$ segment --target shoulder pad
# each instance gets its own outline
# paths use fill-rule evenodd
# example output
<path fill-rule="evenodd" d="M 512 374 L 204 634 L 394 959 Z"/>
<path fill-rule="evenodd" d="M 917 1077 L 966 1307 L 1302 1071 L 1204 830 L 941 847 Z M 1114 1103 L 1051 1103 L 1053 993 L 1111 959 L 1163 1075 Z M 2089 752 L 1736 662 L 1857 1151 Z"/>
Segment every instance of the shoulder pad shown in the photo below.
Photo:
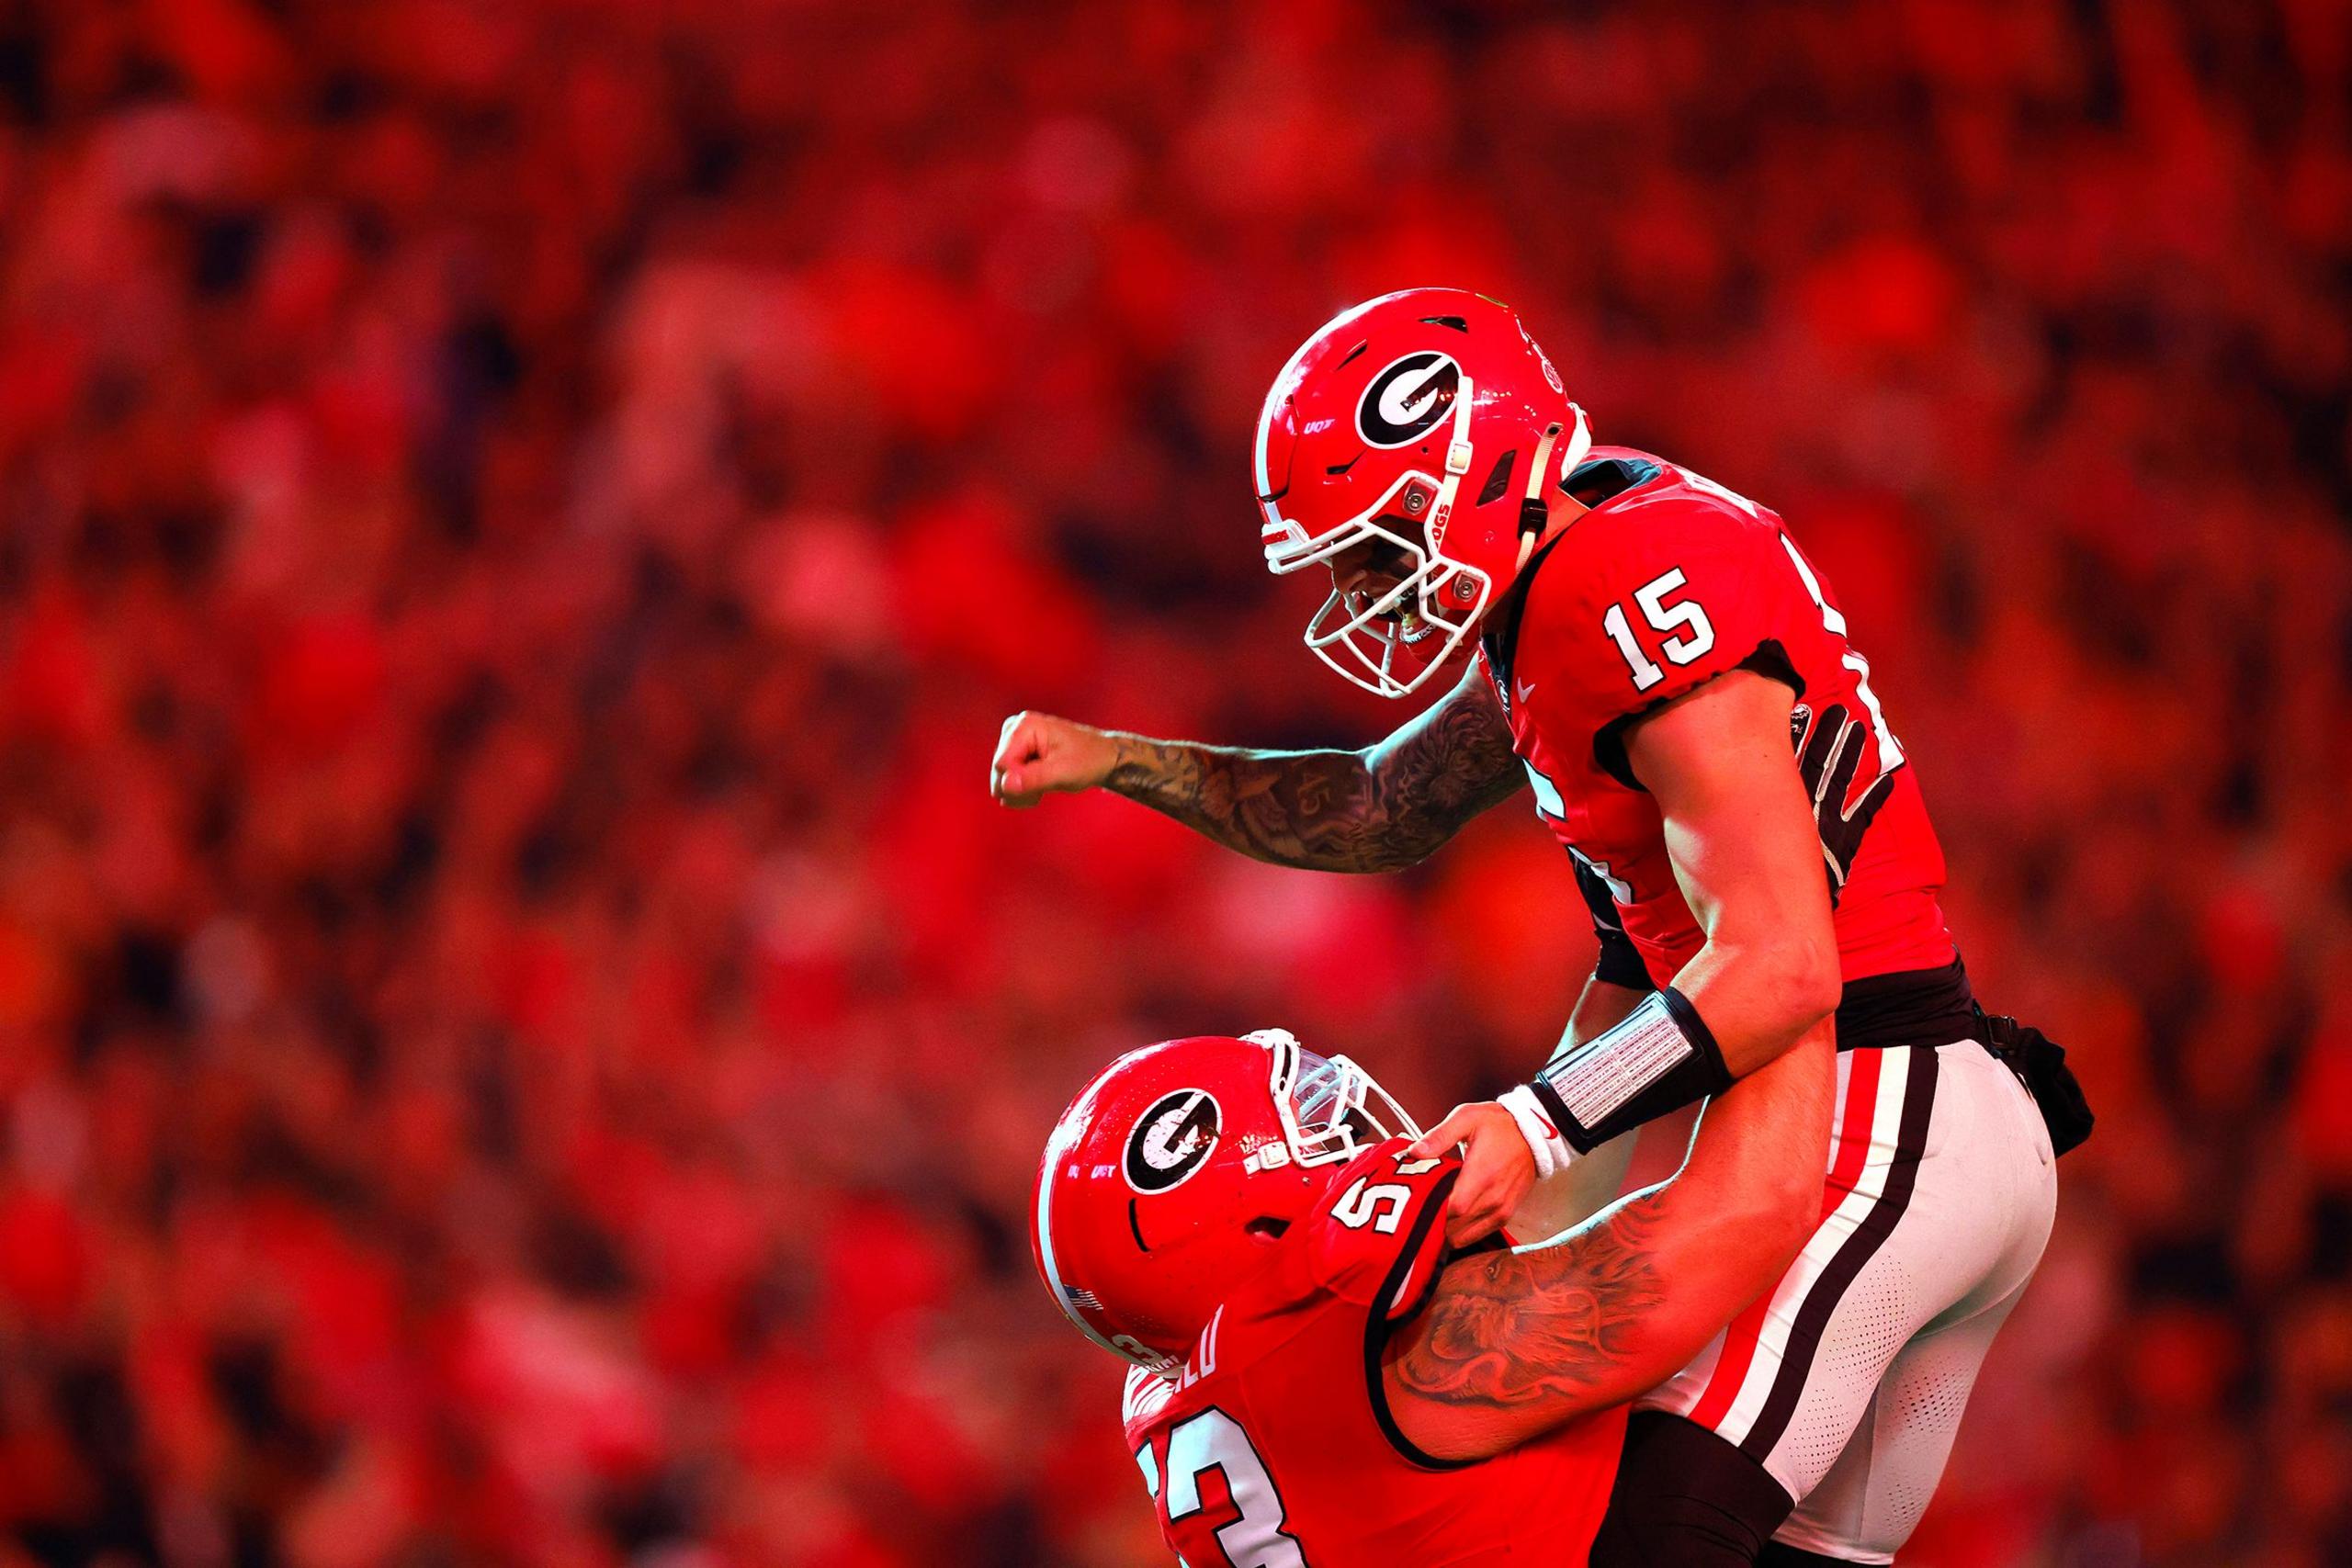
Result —
<path fill-rule="evenodd" d="M 1363 1154 L 1340 1173 L 1324 1202 L 1307 1218 L 1306 1257 L 1314 1282 L 1324 1291 L 1391 1317 L 1408 1317 L 1419 1310 L 1442 1266 L 1445 1254 L 1443 1219 L 1447 1200 L 1460 1170 L 1459 1158 L 1450 1154 L 1423 1159 L 1406 1158 L 1409 1141 L 1397 1138 Z"/>
<path fill-rule="evenodd" d="M 1649 486 L 1569 525 L 1533 576 L 1516 628 L 1513 695 L 1555 749 L 1571 753 L 1592 745 L 1611 725 L 1642 715 L 1735 668 L 1754 667 L 1798 686 L 1783 639 L 1806 617 L 1818 621 L 1783 547 L 1778 522 L 1734 496 L 1691 486 L 1685 482 Z"/>

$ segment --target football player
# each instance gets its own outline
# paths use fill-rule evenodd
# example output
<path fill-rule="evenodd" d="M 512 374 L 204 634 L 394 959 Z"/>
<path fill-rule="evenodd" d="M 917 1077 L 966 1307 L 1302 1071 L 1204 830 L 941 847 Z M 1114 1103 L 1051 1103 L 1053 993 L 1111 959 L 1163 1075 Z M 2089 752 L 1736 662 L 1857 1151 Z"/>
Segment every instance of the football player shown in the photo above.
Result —
<path fill-rule="evenodd" d="M 1514 1251 L 1488 1237 L 1456 1256 L 1442 1222 L 1461 1163 L 1452 1153 L 1415 1154 L 1413 1122 L 1351 1061 L 1308 1054 L 1284 1032 L 1173 1041 L 1124 1055 L 1080 1093 L 1051 1134 L 1040 1167 L 1032 1241 L 1038 1269 L 1057 1304 L 1089 1337 L 1129 1360 L 1124 1428 L 1169 1545 L 1190 1568 L 1344 1568 L 1583 1562 L 1608 1496 L 1624 1427 L 1623 1402 L 1675 1370 L 1789 1264 L 1817 1213 L 1834 1072 L 1826 1042 L 1797 1050 L 1709 1106 L 1681 1171 L 1552 1244 Z"/>
<path fill-rule="evenodd" d="M 1781 1280 L 1640 1405 L 1594 1559 L 1604 1563 L 1890 1562 L 1931 1495 L 1981 1358 L 2039 1262 L 2055 1208 L 2054 1156 L 2089 1125 L 2055 1046 L 1979 1009 L 1937 899 L 1945 866 L 1916 780 L 1831 588 L 1773 511 L 1660 457 L 1594 445 L 1557 372 L 1508 308 L 1461 290 L 1415 289 L 1369 301 L 1328 322 L 1286 364 L 1263 403 L 1254 457 L 1266 562 L 1275 573 L 1328 569 L 1332 590 L 1306 628 L 1308 647 L 1348 679 L 1392 698 L 1412 694 L 1475 638 L 1475 662 L 1448 695 L 1368 750 L 1247 751 L 1103 731 L 1037 713 L 1007 720 L 992 768 L 998 797 L 1025 807 L 1050 791 L 1108 787 L 1261 860 L 1354 873 L 1409 865 L 1521 786 L 1574 857 L 1600 955 L 1556 1049 L 1529 1082 L 1449 1116 L 1426 1145 L 1464 1149 L 1447 1227 L 1457 1244 L 1491 1231 L 1544 1177 L 1622 1155 L 1626 1134 L 1770 1064 L 1800 1042 L 1835 1039 L 1838 1111 L 1819 1225 Z"/>

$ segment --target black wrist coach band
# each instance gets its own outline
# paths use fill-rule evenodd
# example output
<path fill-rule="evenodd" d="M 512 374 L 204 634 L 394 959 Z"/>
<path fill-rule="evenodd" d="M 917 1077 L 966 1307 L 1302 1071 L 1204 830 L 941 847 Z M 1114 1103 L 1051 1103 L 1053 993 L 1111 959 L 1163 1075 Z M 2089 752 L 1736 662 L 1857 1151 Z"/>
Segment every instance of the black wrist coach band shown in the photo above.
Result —
<path fill-rule="evenodd" d="M 1688 998 L 1670 985 L 1648 995 L 1620 1022 L 1586 1042 L 1555 1055 L 1532 1080 L 1531 1088 L 1572 1147 L 1581 1155 L 1634 1128 L 1720 1091 L 1734 1081 L 1711 1031 Z"/>

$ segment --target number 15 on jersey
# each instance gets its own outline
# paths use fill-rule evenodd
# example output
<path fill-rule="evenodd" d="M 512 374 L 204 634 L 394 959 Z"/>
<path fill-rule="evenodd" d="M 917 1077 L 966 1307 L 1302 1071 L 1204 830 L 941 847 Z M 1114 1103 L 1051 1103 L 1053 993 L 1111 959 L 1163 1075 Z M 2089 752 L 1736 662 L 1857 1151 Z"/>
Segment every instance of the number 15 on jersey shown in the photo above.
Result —
<path fill-rule="evenodd" d="M 1631 598 L 1652 629 L 1667 635 L 1660 644 L 1660 650 L 1673 665 L 1687 665 L 1706 655 L 1715 645 L 1715 631 L 1703 608 L 1693 599 L 1669 604 L 1669 597 L 1688 586 L 1684 572 L 1679 567 L 1671 569 L 1636 590 Z M 1648 658 L 1632 629 L 1624 602 L 1611 604 L 1603 615 L 1603 626 L 1628 663 L 1635 691 L 1645 691 L 1664 681 L 1667 671 Z"/>

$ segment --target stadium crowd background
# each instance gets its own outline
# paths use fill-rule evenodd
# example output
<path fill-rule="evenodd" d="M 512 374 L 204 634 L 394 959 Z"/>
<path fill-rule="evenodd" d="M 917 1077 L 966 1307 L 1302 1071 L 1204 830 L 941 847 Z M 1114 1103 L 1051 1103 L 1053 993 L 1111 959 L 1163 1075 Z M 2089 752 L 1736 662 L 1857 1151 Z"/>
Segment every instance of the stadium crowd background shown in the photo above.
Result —
<path fill-rule="evenodd" d="M 1403 716 L 1331 679 L 1295 640 L 1316 591 L 1261 574 L 1246 457 L 1260 391 L 1295 342 L 1342 301 L 1415 282 L 1474 285 L 1521 308 L 1608 440 L 1656 447 L 1781 509 L 1838 582 L 1951 852 L 1953 920 L 1983 993 L 2070 1045 L 2100 1110 L 2038 1286 L 1998 1348 L 1913 1563 L 2309 1567 L 2352 1562 L 2352 9 L 2328 0 L 1941 0 L 1726 6 L 820 4 L 820 0 L 28 0 L 0 19 L 0 1563 L 1094 1568 L 1163 1561 L 1114 1421 L 1116 1372 L 1057 1317 L 1029 1272 L 1023 1205 L 1044 1129 L 1097 1063 L 1151 1037 L 1281 1022 L 1365 1059 L 1428 1114 L 1518 1077 L 1551 1040 L 1590 954 L 1566 864 L 1515 802 L 1411 875 L 1355 881 L 1255 867 L 1108 799 L 1006 814 L 982 790 L 998 720 L 1018 706 L 1218 739 L 1363 742 Z"/>

